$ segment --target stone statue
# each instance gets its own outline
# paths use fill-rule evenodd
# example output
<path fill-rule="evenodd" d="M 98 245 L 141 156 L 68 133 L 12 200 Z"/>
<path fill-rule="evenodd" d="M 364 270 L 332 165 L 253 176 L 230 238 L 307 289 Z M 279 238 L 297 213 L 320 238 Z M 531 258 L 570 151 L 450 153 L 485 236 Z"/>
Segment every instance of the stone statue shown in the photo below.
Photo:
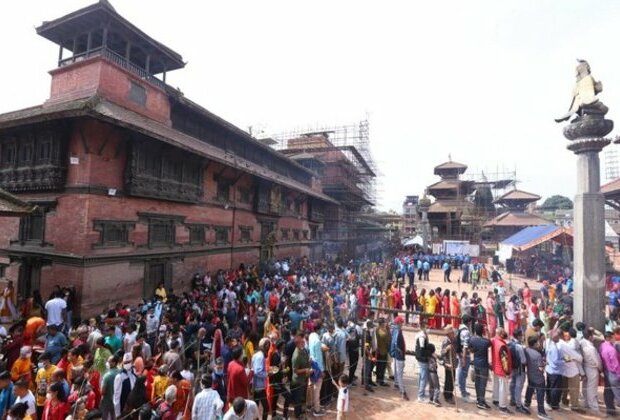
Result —
<path fill-rule="evenodd" d="M 578 59 L 578 64 L 576 68 L 576 82 L 573 91 L 573 96 L 571 104 L 567 113 L 554 121 L 559 122 L 568 121 L 573 115 L 578 115 L 570 123 L 578 122 L 583 117 L 603 118 L 609 109 L 595 96 L 602 92 L 602 83 L 594 79 L 591 74 L 591 68 L 587 61 Z"/>

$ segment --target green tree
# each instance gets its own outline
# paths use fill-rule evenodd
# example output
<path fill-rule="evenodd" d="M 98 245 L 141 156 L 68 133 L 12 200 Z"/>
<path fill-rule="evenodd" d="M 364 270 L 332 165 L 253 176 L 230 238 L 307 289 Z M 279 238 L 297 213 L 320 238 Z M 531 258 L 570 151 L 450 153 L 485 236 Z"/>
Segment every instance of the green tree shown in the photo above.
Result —
<path fill-rule="evenodd" d="M 553 211 L 561 209 L 573 209 L 573 202 L 567 197 L 560 195 L 554 195 L 548 198 L 543 202 L 542 208 L 546 210 L 551 210 Z"/>

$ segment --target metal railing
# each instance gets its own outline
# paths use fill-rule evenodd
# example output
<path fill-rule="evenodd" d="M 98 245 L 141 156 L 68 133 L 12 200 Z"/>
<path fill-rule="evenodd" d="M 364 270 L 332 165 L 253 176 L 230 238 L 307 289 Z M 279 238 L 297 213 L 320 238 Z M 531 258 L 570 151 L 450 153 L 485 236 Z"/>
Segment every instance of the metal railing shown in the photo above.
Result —
<path fill-rule="evenodd" d="M 165 89 L 167 84 L 150 74 L 144 69 L 127 60 L 126 58 L 115 52 L 105 47 L 99 47 L 82 53 L 76 54 L 71 57 L 59 60 L 58 65 L 60 68 L 78 62 L 82 61 L 88 58 L 99 56 L 103 57 L 115 64 L 129 71 L 137 76 L 154 84 L 163 89 Z"/>

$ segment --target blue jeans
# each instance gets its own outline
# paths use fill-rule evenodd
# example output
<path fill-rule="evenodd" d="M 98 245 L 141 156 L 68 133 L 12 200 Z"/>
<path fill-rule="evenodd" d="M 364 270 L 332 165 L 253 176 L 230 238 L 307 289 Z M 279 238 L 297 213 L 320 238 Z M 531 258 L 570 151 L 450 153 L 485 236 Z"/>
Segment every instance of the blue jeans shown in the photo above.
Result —
<path fill-rule="evenodd" d="M 419 370 L 419 383 L 418 398 L 421 399 L 425 397 L 425 390 L 427 386 L 428 382 L 428 378 L 429 368 L 428 363 L 418 362 Z"/>
<path fill-rule="evenodd" d="M 518 407 L 523 406 L 522 393 L 525 381 L 525 377 L 526 375 L 524 371 L 520 373 L 514 373 L 511 377 L 510 388 L 510 402 L 515 404 Z"/>
<path fill-rule="evenodd" d="M 463 366 L 462 360 L 459 356 L 458 362 L 459 361 L 457 369 L 457 380 L 460 391 L 463 398 L 470 395 L 466 389 L 466 382 L 469 368 L 470 364 L 470 360 L 469 357 L 465 357 L 465 362 Z"/>

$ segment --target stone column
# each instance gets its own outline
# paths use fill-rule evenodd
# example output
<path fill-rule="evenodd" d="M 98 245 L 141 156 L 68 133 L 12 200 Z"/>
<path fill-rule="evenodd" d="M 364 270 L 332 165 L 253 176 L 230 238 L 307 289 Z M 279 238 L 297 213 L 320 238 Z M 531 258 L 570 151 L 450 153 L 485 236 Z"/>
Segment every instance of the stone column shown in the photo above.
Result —
<path fill-rule="evenodd" d="M 604 332 L 605 315 L 605 231 L 604 198 L 600 190 L 600 164 L 599 153 L 611 141 L 602 137 L 592 137 L 596 132 L 582 122 L 577 122 L 565 127 L 564 135 L 572 141 L 567 148 L 577 154 L 577 188 L 574 205 L 574 267 L 573 271 L 574 279 L 574 321 L 580 321 L 599 330 Z M 600 120 L 600 123 L 608 125 L 609 131 L 599 129 L 598 133 L 611 131 L 613 124 L 610 120 Z"/>

